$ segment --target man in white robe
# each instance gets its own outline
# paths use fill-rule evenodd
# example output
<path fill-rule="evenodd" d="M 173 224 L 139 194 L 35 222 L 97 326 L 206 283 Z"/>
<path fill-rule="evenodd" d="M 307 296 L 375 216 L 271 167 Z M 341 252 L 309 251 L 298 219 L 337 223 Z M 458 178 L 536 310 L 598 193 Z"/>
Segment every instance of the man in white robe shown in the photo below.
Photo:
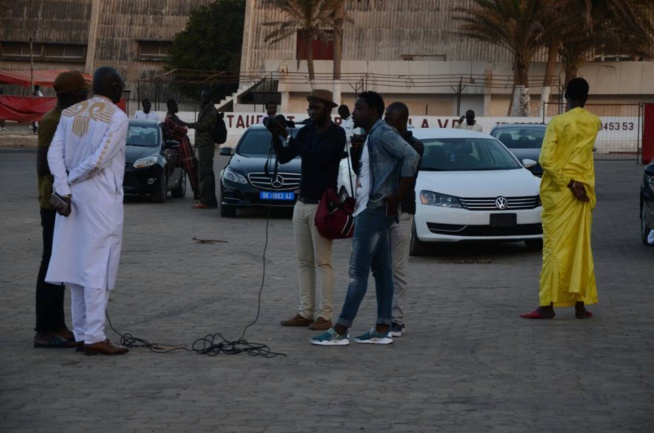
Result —
<path fill-rule="evenodd" d="M 100 67 L 94 74 L 93 87 L 94 97 L 64 110 L 48 153 L 48 163 L 54 178 L 54 191 L 68 203 L 57 207 L 52 253 L 46 278 L 49 283 L 64 283 L 70 287 L 73 330 L 76 341 L 84 343 L 84 352 L 88 355 L 100 354 L 113 355 L 127 353 L 127 348 L 114 345 L 104 334 L 105 313 L 110 291 L 115 285 L 122 242 L 123 210 L 123 180 L 125 164 L 125 147 L 129 118 L 115 105 L 120 99 L 125 84 L 117 71 L 108 67 Z"/>

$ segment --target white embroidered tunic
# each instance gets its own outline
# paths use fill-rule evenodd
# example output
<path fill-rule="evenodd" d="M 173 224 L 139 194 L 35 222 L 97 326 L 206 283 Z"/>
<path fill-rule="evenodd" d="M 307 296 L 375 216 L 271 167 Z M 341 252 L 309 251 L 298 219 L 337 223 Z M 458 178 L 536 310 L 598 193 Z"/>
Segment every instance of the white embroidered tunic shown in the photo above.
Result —
<path fill-rule="evenodd" d="M 67 218 L 57 214 L 55 226 L 51 259 L 45 281 L 52 283 L 77 284 L 86 287 L 113 289 L 115 284 L 122 242 L 123 210 L 123 179 L 125 167 L 125 148 L 128 125 L 128 116 L 107 98 L 99 95 L 63 110 L 59 124 L 48 152 L 48 163 L 54 178 L 54 190 L 61 195 L 71 194 L 72 212 Z"/>

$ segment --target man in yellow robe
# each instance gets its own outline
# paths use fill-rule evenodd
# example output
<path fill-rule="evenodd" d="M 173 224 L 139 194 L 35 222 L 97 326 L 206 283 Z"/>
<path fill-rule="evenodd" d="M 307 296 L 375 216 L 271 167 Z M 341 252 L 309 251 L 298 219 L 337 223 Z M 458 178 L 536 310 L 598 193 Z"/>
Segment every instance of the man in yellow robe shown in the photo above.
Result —
<path fill-rule="evenodd" d="M 596 205 L 593 148 L 597 134 L 601 126 L 600 119 L 583 108 L 588 97 L 589 85 L 583 78 L 574 78 L 567 84 L 565 96 L 569 111 L 553 118 L 547 127 L 539 159 L 544 171 L 540 193 L 543 207 L 542 218 L 544 236 L 543 261 L 540 279 L 539 308 L 520 317 L 531 319 L 551 319 L 555 317 L 554 307 L 575 306 L 575 317 L 581 319 L 592 317 L 592 312 L 585 310 L 585 305 L 598 303 L 591 244 L 592 211 Z"/>

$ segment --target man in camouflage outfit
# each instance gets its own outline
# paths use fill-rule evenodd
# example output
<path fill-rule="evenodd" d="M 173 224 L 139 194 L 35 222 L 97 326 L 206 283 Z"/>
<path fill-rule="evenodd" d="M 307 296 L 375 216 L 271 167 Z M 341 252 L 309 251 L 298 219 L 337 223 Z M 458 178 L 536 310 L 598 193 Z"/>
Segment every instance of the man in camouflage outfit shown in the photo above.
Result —
<path fill-rule="evenodd" d="M 215 145 L 210 133 L 217 121 L 217 112 L 212 102 L 212 94 L 210 89 L 204 89 L 201 94 L 201 101 L 200 112 L 196 122 L 187 124 L 188 127 L 196 129 L 195 140 L 195 147 L 197 148 L 200 201 L 196 203 L 193 207 L 197 209 L 202 209 L 217 208 L 217 203 L 215 183 L 215 177 L 213 169 Z"/>

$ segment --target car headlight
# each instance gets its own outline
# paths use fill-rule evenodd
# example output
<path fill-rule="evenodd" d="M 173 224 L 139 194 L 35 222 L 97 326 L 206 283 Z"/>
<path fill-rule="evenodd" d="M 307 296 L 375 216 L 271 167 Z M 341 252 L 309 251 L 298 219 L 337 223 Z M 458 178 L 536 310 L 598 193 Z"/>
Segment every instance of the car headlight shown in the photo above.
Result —
<path fill-rule="evenodd" d="M 224 171 L 223 179 L 228 180 L 237 183 L 247 184 L 248 183 L 245 177 L 244 176 L 237 173 L 233 170 L 228 167 Z"/>
<path fill-rule="evenodd" d="M 459 201 L 456 197 L 425 190 L 421 190 L 420 193 L 420 200 L 422 204 L 427 205 L 442 207 L 453 208 L 460 208 L 462 207 Z"/>
<path fill-rule="evenodd" d="M 654 189 L 654 176 L 653 176 L 646 174 L 643 176 L 645 177 L 645 181 L 650 185 L 650 188 Z"/>
<path fill-rule="evenodd" d="M 147 158 L 142 158 L 133 163 L 134 168 L 142 168 L 151 166 L 157 163 L 157 158 L 155 157 L 145 157 Z"/>

